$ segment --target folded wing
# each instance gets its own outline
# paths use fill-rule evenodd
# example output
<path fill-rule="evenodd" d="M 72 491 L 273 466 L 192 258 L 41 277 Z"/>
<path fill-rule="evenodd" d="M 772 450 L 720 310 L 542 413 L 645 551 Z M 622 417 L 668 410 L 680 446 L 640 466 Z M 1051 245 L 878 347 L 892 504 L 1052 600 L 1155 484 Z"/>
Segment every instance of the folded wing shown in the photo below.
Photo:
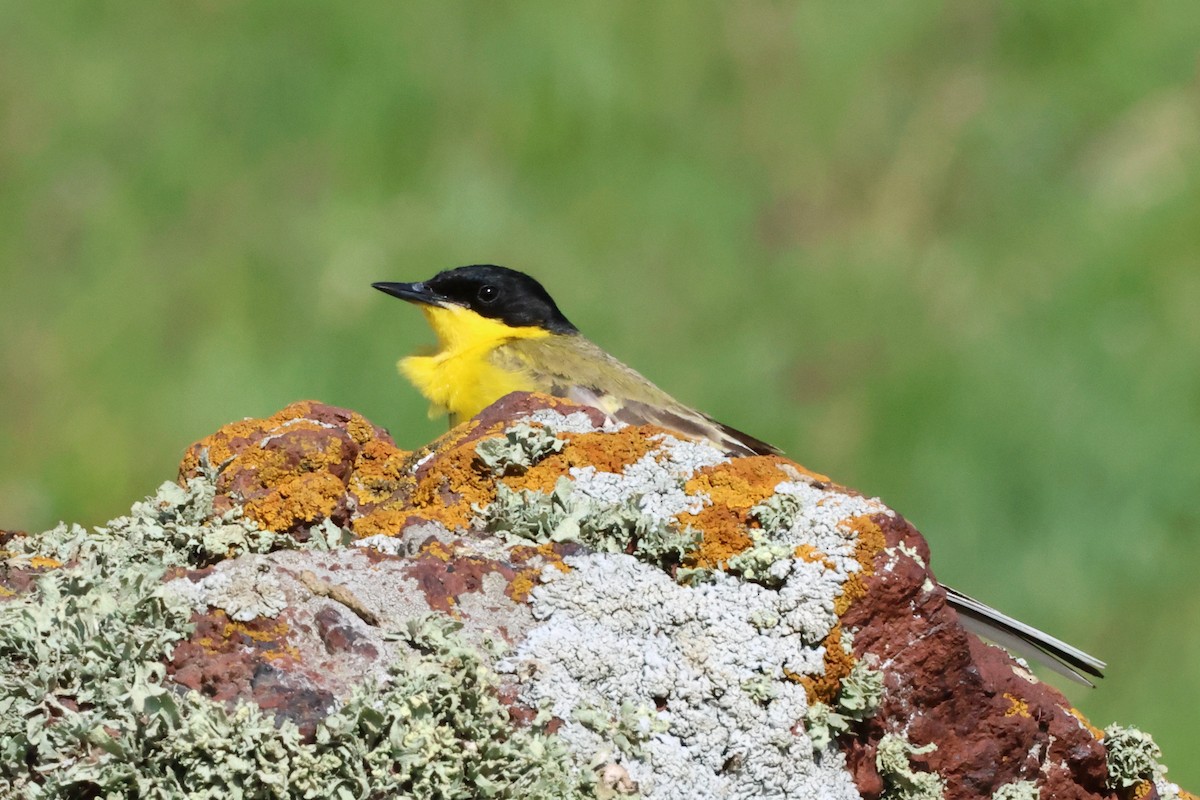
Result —
<path fill-rule="evenodd" d="M 679 402 L 631 368 L 616 359 L 582 336 L 572 335 L 509 342 L 494 351 L 492 357 L 503 368 L 520 370 L 539 391 L 599 409 L 614 419 L 632 425 L 653 424 L 689 437 L 707 440 L 722 449 L 735 455 L 776 454 L 780 451 L 771 445 L 723 424 Z"/>

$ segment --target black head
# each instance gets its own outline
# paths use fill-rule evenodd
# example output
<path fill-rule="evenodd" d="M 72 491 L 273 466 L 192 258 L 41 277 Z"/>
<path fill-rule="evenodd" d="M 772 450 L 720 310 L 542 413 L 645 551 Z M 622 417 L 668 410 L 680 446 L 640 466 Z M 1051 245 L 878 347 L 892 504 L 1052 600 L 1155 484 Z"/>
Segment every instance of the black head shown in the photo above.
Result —
<path fill-rule="evenodd" d="M 514 327 L 539 327 L 555 333 L 577 333 L 576 329 L 559 310 L 554 301 L 538 281 L 518 271 L 495 265 L 472 265 L 441 272 L 427 281 L 416 283 L 373 283 L 373 287 L 404 300 L 431 305 L 456 305 L 465 307 L 484 317 L 495 319 Z"/>

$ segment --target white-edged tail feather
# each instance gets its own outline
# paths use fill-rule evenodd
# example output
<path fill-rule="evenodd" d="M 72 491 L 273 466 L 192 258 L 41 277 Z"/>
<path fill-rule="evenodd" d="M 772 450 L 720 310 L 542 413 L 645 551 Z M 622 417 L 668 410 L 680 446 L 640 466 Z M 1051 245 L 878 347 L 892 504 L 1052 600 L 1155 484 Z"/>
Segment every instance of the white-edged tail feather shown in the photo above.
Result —
<path fill-rule="evenodd" d="M 1022 657 L 1033 660 L 1074 681 L 1091 687 L 1095 684 L 1087 676 L 1102 678 L 1106 663 L 1067 643 L 1002 613 L 950 587 L 944 586 L 949 604 L 958 611 L 965 627 L 980 637 L 994 642 Z"/>

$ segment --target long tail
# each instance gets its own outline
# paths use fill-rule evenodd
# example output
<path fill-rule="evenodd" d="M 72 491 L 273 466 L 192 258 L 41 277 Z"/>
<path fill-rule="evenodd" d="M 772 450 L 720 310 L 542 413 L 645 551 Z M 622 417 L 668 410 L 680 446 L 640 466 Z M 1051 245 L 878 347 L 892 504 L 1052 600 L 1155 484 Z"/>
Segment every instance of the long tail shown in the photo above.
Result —
<path fill-rule="evenodd" d="M 950 587 L 944 586 L 949 604 L 958 611 L 965 627 L 981 637 L 999 644 L 1017 655 L 1035 660 L 1071 680 L 1089 686 L 1095 686 L 1087 675 L 1102 679 L 1106 663 L 1075 647 L 1000 612 Z"/>

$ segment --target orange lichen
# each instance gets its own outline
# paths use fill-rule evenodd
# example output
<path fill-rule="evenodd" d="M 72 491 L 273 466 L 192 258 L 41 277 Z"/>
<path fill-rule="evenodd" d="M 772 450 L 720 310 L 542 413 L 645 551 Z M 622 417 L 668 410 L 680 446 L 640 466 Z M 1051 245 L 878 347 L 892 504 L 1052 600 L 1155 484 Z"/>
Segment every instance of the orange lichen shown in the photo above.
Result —
<path fill-rule="evenodd" d="M 237 635 L 259 643 L 275 641 L 282 639 L 290 632 L 290 626 L 284 621 L 280 620 L 265 628 L 253 627 L 243 622 L 232 620 L 227 620 L 222 629 L 223 638 L 230 639 Z"/>
<path fill-rule="evenodd" d="M 361 445 L 367 443 L 375 438 L 374 426 L 361 415 L 356 412 L 352 412 L 345 426 L 352 439 Z"/>
<path fill-rule="evenodd" d="M 287 530 L 299 522 L 314 522 L 328 516 L 333 511 L 344 492 L 345 486 L 337 477 L 327 472 L 308 472 L 284 480 L 280 479 L 272 492 L 262 497 L 247 501 L 244 506 L 246 516 L 268 530 L 279 531 Z"/>
<path fill-rule="evenodd" d="M 516 545 L 509 551 L 509 559 L 512 565 L 525 565 L 532 561 L 535 565 L 519 570 L 509 583 L 508 596 L 516 602 L 524 602 L 532 590 L 540 581 L 540 576 L 544 568 L 549 567 L 565 573 L 572 569 L 566 564 L 560 551 L 562 546 L 553 542 L 546 542 L 536 546 Z"/>
<path fill-rule="evenodd" d="M 514 602 L 522 603 L 527 600 L 532 590 L 536 585 L 540 570 L 534 569 L 521 570 L 509 583 L 506 593 Z"/>
<path fill-rule="evenodd" d="M 1149 780 L 1142 780 L 1132 789 L 1131 797 L 1135 800 L 1144 800 L 1156 795 L 1154 782 Z"/>
<path fill-rule="evenodd" d="M 198 642 L 212 652 L 226 652 L 230 644 L 245 646 L 253 644 L 258 655 L 269 660 L 289 659 L 298 660 L 300 656 L 299 650 L 285 640 L 290 630 L 289 624 L 281 620 L 276 621 L 258 620 L 248 623 L 226 619 L 220 630 L 220 636 L 223 642 L 219 644 L 213 642 L 211 638 L 205 637 Z"/>
<path fill-rule="evenodd" d="M 297 662 L 301 660 L 300 649 L 293 645 L 281 642 L 277 644 L 277 649 L 269 649 L 261 651 L 261 656 L 271 661 L 287 660 Z"/>
<path fill-rule="evenodd" d="M 1006 691 L 1002 696 L 1009 702 L 1009 706 L 1004 713 L 1005 717 L 1018 716 L 1029 719 L 1031 715 L 1028 702 Z"/>
<path fill-rule="evenodd" d="M 619 473 L 655 449 L 659 443 L 650 440 L 650 436 L 664 432 L 660 429 L 649 425 L 627 427 L 612 433 L 598 432 L 560 435 L 565 445 L 562 450 L 543 459 L 521 475 L 508 477 L 504 481 L 510 488 L 551 492 L 559 477 L 569 474 L 570 468 L 590 466 L 601 472 Z"/>
<path fill-rule="evenodd" d="M 231 647 L 246 646 L 253 646 L 256 651 L 262 654 L 290 648 L 285 640 L 290 631 L 289 625 L 284 621 L 261 618 L 248 622 L 230 620 L 224 611 L 216 608 L 202 626 L 210 634 L 197 636 L 193 642 L 211 655 L 230 651 Z"/>
<path fill-rule="evenodd" d="M 1105 734 L 1103 730 L 1093 725 L 1077 708 L 1070 707 L 1065 709 L 1080 722 L 1083 726 L 1089 730 L 1096 739 L 1103 739 Z"/>
<path fill-rule="evenodd" d="M 826 569 L 831 570 L 836 569 L 836 565 L 833 560 L 829 558 L 827 554 L 817 549 L 811 544 L 804 543 L 796 546 L 793 552 L 794 557 L 810 563 L 821 563 Z"/>
<path fill-rule="evenodd" d="M 681 513 L 677 518 L 682 526 L 690 526 L 702 533 L 699 548 L 685 559 L 686 567 L 719 568 L 731 558 L 751 546 L 754 542 L 747 530 L 749 509 L 773 493 L 776 486 L 789 477 L 779 467 L 787 461 L 773 456 L 754 456 L 735 459 L 701 470 L 684 485 L 688 495 L 706 495 L 713 501 L 695 514 Z"/>
<path fill-rule="evenodd" d="M 465 425 L 455 429 L 448 436 L 431 446 L 435 448 L 436 467 L 418 479 L 409 502 L 414 513 L 428 520 L 440 522 L 451 530 L 466 527 L 474 515 L 472 505 L 487 505 L 494 496 L 494 481 L 482 468 L 475 450 L 479 438 L 470 436 L 474 425 Z"/>
<path fill-rule="evenodd" d="M 220 469 L 214 506 L 218 513 L 239 504 L 244 506 L 248 516 L 271 530 L 286 531 L 341 510 L 338 521 L 343 523 L 347 509 L 376 510 L 371 507 L 400 494 L 413 479 L 404 470 L 410 456 L 394 446 L 383 430 L 375 427 L 360 414 L 311 401 L 295 402 L 270 417 L 233 422 L 190 447 L 180 467 L 180 480 L 196 475 L 203 460 Z"/>
<path fill-rule="evenodd" d="M 474 449 L 479 437 L 474 435 L 479 422 L 472 420 L 453 429 L 444 436 L 424 447 L 412 452 L 401 451 L 378 439 L 363 445 L 354 465 L 354 473 L 350 481 L 350 494 L 364 511 L 351 522 L 357 536 L 382 534 L 395 535 L 406 525 L 419 520 L 439 522 L 452 529 L 465 527 L 474 515 L 470 505 L 488 501 L 493 494 L 492 478 L 477 466 Z M 427 462 L 431 462 L 429 468 L 421 468 Z"/>
<path fill-rule="evenodd" d="M 834 603 L 834 611 L 840 617 L 857 600 L 866 595 L 865 577 L 874 574 L 874 559 L 876 554 L 886 547 L 886 537 L 881 527 L 868 515 L 861 515 L 842 521 L 842 525 L 850 528 L 855 534 L 855 557 L 862 568 L 847 579 Z M 830 704 L 840 690 L 841 683 L 850 672 L 856 659 L 842 647 L 842 628 L 837 624 L 824 641 L 824 673 L 819 676 L 807 676 L 797 675 L 789 678 L 804 685 L 810 696 Z M 810 561 L 823 560 L 826 556 L 813 548 L 801 545 L 796 551 L 796 556 Z"/>
<path fill-rule="evenodd" d="M 331 435 L 310 438 L 292 437 L 289 441 L 289 449 L 285 451 L 269 447 L 248 448 L 239 454 L 235 463 L 229 467 L 233 472 L 249 469 L 259 470 L 259 481 L 268 485 L 282 473 L 324 470 L 339 464 L 346 458 L 344 439 Z M 318 423 L 308 420 L 298 420 L 289 424 L 282 435 L 304 431 L 326 434 L 328 430 Z"/>
<path fill-rule="evenodd" d="M 354 463 L 352 476 L 348 489 L 359 505 L 380 503 L 393 496 L 402 488 L 414 485 L 415 481 L 405 469 L 409 462 L 411 454 L 396 447 L 386 440 L 371 439 L 363 443 Z"/>
<path fill-rule="evenodd" d="M 784 460 L 774 456 L 752 456 L 735 459 L 701 470 L 685 485 L 688 494 L 705 493 L 712 499 L 714 505 L 724 505 L 734 508 L 747 510 L 772 494 L 776 486 L 788 477 L 779 467 Z"/>
<path fill-rule="evenodd" d="M 517 545 L 512 548 L 509 555 L 510 560 L 515 564 L 522 564 L 539 557 L 545 560 L 547 565 L 555 568 L 564 573 L 568 572 L 572 569 L 565 562 L 559 550 L 561 546 L 553 542 L 546 542 L 536 546 Z"/>
<path fill-rule="evenodd" d="M 376 535 L 383 535 L 394 536 L 400 533 L 413 515 L 410 509 L 402 508 L 385 508 L 375 509 L 362 516 L 355 519 L 352 524 L 354 532 L 358 537 L 366 537 Z"/>
<path fill-rule="evenodd" d="M 438 540 L 435 540 L 430 542 L 422 548 L 420 552 L 427 554 L 444 562 L 449 562 L 456 554 L 454 548 Z"/>
<path fill-rule="evenodd" d="M 741 518 L 737 513 L 725 507 L 711 507 L 703 511 L 698 515 L 687 515 L 690 524 L 702 531 L 702 536 L 697 550 L 687 556 L 683 564 L 688 567 L 713 569 L 722 567 L 729 559 L 753 545 L 753 539 L 741 528 Z"/>
<path fill-rule="evenodd" d="M 862 573 L 852 573 L 843 584 L 841 592 L 834 602 L 834 611 L 839 617 L 847 611 L 853 603 L 866 595 L 866 588 Z"/>
<path fill-rule="evenodd" d="M 207 453 L 208 462 L 215 466 L 223 464 L 238 454 L 249 442 L 259 439 L 268 431 L 276 429 L 290 421 L 303 418 L 311 412 L 314 401 L 300 401 L 291 404 L 267 418 L 250 418 L 228 424 L 209 436 L 202 439 L 190 448 L 184 458 L 180 468 L 180 475 L 194 473 L 199 467 L 201 454 Z"/>
<path fill-rule="evenodd" d="M 845 521 L 841 524 L 847 526 L 855 533 L 855 558 L 862 569 L 850 575 L 843 585 L 841 593 L 835 601 L 834 611 L 839 617 L 846 612 L 852 604 L 866 594 L 865 578 L 874 573 L 874 556 L 886 547 L 886 538 L 880 526 L 868 515 L 860 515 Z"/>
<path fill-rule="evenodd" d="M 62 562 L 50 557 L 40 556 L 32 556 L 29 561 L 29 566 L 34 569 L 43 570 L 56 569 L 62 566 Z"/>
<path fill-rule="evenodd" d="M 821 675 L 799 675 L 794 673 L 788 678 L 804 686 L 810 702 L 817 701 L 832 705 L 838 694 L 842 682 L 851 672 L 856 660 L 842 645 L 842 627 L 836 624 L 824 641 L 824 669 Z"/>

